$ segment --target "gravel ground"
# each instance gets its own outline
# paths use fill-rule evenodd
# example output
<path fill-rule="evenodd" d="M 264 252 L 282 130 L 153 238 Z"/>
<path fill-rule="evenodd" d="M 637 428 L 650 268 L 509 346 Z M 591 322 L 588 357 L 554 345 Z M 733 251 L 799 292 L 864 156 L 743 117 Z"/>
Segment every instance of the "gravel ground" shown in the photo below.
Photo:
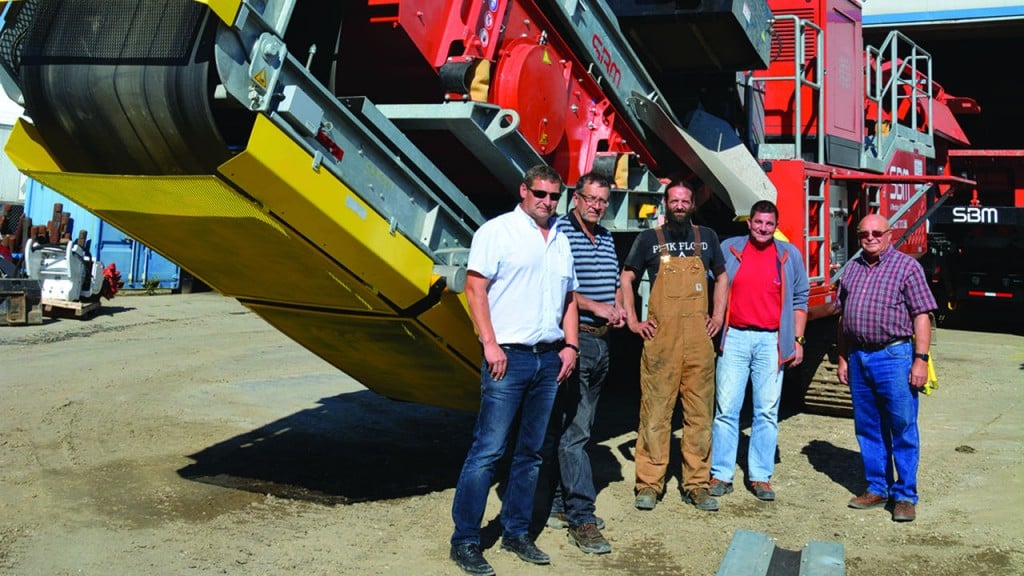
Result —
<path fill-rule="evenodd" d="M 48 319 L 42 326 L 0 327 L 0 574 L 46 575 L 317 574 L 461 574 L 447 559 L 451 499 L 474 419 L 471 414 L 389 401 L 371 392 L 284 337 L 233 300 L 209 294 L 117 297 L 90 320 Z M 811 414 L 787 414 L 782 423 L 775 503 L 760 502 L 743 489 L 722 498 L 719 513 L 700 512 L 679 502 L 677 457 L 665 499 L 653 512 L 639 513 L 631 505 L 637 398 L 626 385 L 613 385 L 599 412 L 593 455 L 599 492 L 598 513 L 606 520 L 613 553 L 598 557 L 585 555 L 567 543 L 564 532 L 545 530 L 537 544 L 552 555 L 552 567 L 530 567 L 497 547 L 498 490 L 493 491 L 485 519 L 485 554 L 500 574 L 557 574 L 714 575 L 736 530 L 760 531 L 774 538 L 778 547 L 796 551 L 814 539 L 843 544 L 847 575 L 897 575 L 1024 574 L 1024 451 L 1022 447 L 1024 340 L 1018 329 L 986 332 L 940 329 L 932 346 L 942 387 L 922 402 L 923 449 L 917 522 L 896 525 L 884 510 L 848 510 L 845 502 L 864 488 L 851 420 Z"/>

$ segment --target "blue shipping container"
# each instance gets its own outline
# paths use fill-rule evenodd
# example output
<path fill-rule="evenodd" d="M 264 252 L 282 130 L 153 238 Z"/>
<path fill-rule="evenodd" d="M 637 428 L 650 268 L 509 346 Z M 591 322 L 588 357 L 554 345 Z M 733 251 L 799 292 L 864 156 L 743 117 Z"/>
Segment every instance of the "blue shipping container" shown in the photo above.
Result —
<path fill-rule="evenodd" d="M 75 240 L 81 230 L 86 230 L 89 253 L 107 265 L 114 263 L 120 273 L 125 289 L 143 289 L 151 286 L 151 282 L 158 282 L 160 288 L 176 290 L 181 289 L 181 269 L 172 262 L 53 190 L 30 178 L 26 183 L 25 212 L 35 226 L 44 225 L 53 218 L 54 203 L 61 203 L 71 219 L 69 234 Z"/>

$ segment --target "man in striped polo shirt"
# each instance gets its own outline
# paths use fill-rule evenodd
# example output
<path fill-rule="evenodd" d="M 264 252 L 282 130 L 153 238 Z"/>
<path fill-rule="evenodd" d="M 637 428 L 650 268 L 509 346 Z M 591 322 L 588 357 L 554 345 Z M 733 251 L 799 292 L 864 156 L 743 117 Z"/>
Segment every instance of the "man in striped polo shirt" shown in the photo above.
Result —
<path fill-rule="evenodd" d="M 556 223 L 556 227 L 569 241 L 579 286 L 576 297 L 579 313 L 580 351 L 577 368 L 558 392 L 545 444 L 546 491 L 538 487 L 538 516 L 548 516 L 547 526 L 568 529 L 568 540 L 584 552 L 599 554 L 610 552 L 610 545 L 600 532 L 604 522 L 595 516 L 596 493 L 590 460 L 586 450 L 601 390 L 609 370 L 609 356 L 606 336 L 608 329 L 624 326 L 625 318 L 619 298 L 619 269 L 613 237 L 609 231 L 599 224 L 607 209 L 611 185 L 608 178 L 596 171 L 582 175 L 576 187 L 573 209 Z"/>

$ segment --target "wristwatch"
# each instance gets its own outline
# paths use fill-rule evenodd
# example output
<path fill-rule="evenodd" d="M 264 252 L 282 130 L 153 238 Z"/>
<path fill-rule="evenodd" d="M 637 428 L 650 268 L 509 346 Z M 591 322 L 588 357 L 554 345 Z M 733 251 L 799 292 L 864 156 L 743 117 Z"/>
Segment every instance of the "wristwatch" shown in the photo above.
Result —
<path fill-rule="evenodd" d="M 580 350 L 578 346 L 573 344 L 567 343 L 565 343 L 563 347 L 564 348 L 570 348 L 574 350 L 577 356 L 580 354 Z"/>
<path fill-rule="evenodd" d="M 925 353 L 914 353 L 913 356 L 916 359 L 920 359 L 926 362 L 930 361 L 929 360 L 929 354 Z"/>
<path fill-rule="evenodd" d="M 805 345 L 806 340 L 804 336 L 796 336 L 795 338 L 795 342 L 801 345 Z"/>

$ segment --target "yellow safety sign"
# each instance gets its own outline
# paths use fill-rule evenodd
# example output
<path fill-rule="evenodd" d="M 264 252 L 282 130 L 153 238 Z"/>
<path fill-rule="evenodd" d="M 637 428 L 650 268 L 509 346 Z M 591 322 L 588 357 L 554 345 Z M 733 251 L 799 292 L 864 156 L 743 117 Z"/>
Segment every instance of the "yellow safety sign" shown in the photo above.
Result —
<path fill-rule="evenodd" d="M 265 69 L 261 69 L 253 76 L 253 80 L 261 87 L 265 90 L 267 87 L 267 77 Z"/>

